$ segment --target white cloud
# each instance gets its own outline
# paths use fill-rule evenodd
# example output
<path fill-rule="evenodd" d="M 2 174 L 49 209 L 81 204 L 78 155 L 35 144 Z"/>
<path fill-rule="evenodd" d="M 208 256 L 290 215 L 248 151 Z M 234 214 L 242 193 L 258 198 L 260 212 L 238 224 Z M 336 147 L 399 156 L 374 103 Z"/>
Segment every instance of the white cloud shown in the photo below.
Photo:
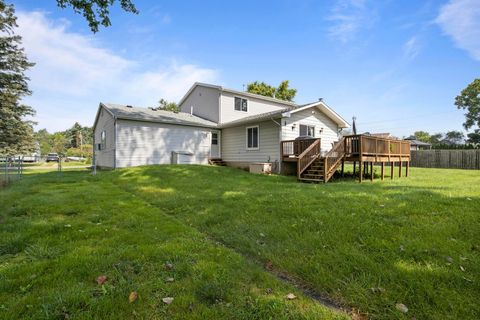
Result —
<path fill-rule="evenodd" d="M 457 47 L 467 51 L 475 60 L 480 60 L 480 4 L 478 0 L 450 0 L 448 3 L 441 7 L 439 14 L 435 21 L 440 26 L 444 33 L 451 37 Z"/>
<path fill-rule="evenodd" d="M 326 20 L 333 22 L 328 31 L 330 37 L 343 43 L 346 43 L 353 39 L 361 29 L 369 27 L 375 19 L 375 13 L 369 9 L 366 4 L 366 0 L 337 0 Z"/>
<path fill-rule="evenodd" d="M 418 37 L 414 36 L 413 36 L 408 40 L 406 41 L 403 47 L 403 49 L 404 57 L 408 60 L 413 60 L 420 52 L 421 46 Z"/>
<path fill-rule="evenodd" d="M 153 68 L 140 62 L 125 58 L 117 53 L 102 47 L 91 35 L 84 35 L 68 31 L 68 22 L 51 21 L 43 12 L 18 12 L 19 33 L 23 38 L 23 44 L 29 59 L 37 64 L 29 73 L 33 95 L 26 101 L 37 110 L 38 127 L 46 127 L 50 130 L 59 130 L 71 126 L 76 120 L 85 125 L 92 125 L 99 101 L 125 103 L 142 106 L 153 106 L 161 97 L 171 100 L 178 101 L 181 97 L 195 81 L 214 82 L 218 80 L 218 72 L 212 69 L 204 68 L 191 64 L 181 64 L 174 59 L 162 66 Z"/>

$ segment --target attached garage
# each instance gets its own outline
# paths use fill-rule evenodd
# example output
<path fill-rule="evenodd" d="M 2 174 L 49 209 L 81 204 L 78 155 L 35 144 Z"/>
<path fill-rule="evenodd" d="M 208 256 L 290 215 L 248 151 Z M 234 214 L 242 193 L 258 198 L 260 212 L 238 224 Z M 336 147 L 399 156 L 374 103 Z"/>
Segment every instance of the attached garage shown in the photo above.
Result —
<path fill-rule="evenodd" d="M 144 165 L 177 163 L 182 164 L 208 164 L 208 160 L 211 156 L 212 132 L 216 133 L 216 124 L 207 120 L 185 113 L 179 113 L 118 105 L 101 103 L 94 127 L 95 159 L 97 165 L 107 168 L 117 168 Z M 111 119 L 112 125 L 105 126 L 101 120 L 105 118 Z"/>

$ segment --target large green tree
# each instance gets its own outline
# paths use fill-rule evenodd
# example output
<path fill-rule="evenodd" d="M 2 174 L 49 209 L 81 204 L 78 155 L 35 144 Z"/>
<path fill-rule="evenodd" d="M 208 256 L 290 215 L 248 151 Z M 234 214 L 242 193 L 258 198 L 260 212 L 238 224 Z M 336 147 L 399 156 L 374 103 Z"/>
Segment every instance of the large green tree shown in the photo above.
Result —
<path fill-rule="evenodd" d="M 455 99 L 455 104 L 459 110 L 460 109 L 467 110 L 466 116 L 466 120 L 463 125 L 467 130 L 475 126 L 480 127 L 480 79 L 476 79 L 471 83 L 464 89 L 461 92 Z"/>
<path fill-rule="evenodd" d="M 71 7 L 75 12 L 83 15 L 87 21 L 92 32 L 98 32 L 100 24 L 106 27 L 111 26 L 111 21 L 109 17 L 110 13 L 110 8 L 118 1 L 114 0 L 56 0 L 59 7 L 64 8 Z M 136 14 L 139 12 L 131 0 L 119 0 L 121 8 L 127 12 Z"/>
<path fill-rule="evenodd" d="M 415 133 L 414 131 L 414 136 L 416 139 L 417 140 L 428 143 L 430 143 L 430 139 L 431 137 L 429 133 L 424 131 L 416 131 Z"/>
<path fill-rule="evenodd" d="M 0 153 L 8 155 L 21 154 L 27 153 L 34 150 L 34 143 L 32 122 L 25 120 L 26 117 L 31 116 L 35 114 L 33 108 L 22 103 L 22 98 L 31 94 L 28 85 L 29 78 L 24 73 L 35 64 L 29 62 L 21 45 L 21 37 L 15 34 L 15 29 L 17 25 L 14 7 L 6 4 L 3 0 L 0 0 Z"/>
<path fill-rule="evenodd" d="M 159 101 L 158 107 L 154 108 L 151 109 L 154 110 L 162 110 L 175 112 L 179 112 L 180 110 L 179 106 L 174 102 L 170 102 L 165 99 L 161 98 Z"/>
<path fill-rule="evenodd" d="M 453 130 L 454 131 L 450 131 L 445 134 L 445 138 L 442 141 L 443 143 L 451 145 L 458 145 L 462 143 L 464 139 L 464 135 L 462 132 Z"/>
<path fill-rule="evenodd" d="M 475 132 L 469 133 L 467 135 L 467 143 L 468 143 L 472 144 L 476 146 L 480 146 L 480 129 L 477 129 L 473 131 Z"/>
<path fill-rule="evenodd" d="M 278 99 L 292 102 L 298 90 L 289 87 L 289 82 L 290 81 L 286 80 L 281 82 L 279 86 L 277 87 L 272 86 L 263 82 L 256 81 L 248 84 L 247 87 L 247 92 L 275 98 Z"/>

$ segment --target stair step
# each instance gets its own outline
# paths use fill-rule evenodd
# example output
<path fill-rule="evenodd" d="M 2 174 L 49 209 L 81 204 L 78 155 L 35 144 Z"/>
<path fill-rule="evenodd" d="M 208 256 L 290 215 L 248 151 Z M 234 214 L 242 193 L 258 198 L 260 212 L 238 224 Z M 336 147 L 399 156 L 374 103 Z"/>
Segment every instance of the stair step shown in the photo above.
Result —
<path fill-rule="evenodd" d="M 310 174 L 306 174 L 300 177 L 303 177 L 301 178 L 316 179 L 323 179 L 323 175 Z"/>
<path fill-rule="evenodd" d="M 300 181 L 311 182 L 323 182 L 323 180 L 322 179 L 318 179 L 304 178 L 299 178 Z"/>

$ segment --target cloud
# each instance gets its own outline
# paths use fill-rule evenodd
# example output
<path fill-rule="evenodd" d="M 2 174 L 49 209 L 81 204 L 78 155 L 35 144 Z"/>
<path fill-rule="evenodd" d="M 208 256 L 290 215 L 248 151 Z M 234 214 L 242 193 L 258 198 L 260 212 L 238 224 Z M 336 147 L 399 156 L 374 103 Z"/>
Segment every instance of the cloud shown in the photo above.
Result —
<path fill-rule="evenodd" d="M 451 37 L 457 47 L 467 51 L 475 60 L 480 60 L 480 3 L 476 0 L 450 0 L 449 2 L 440 8 L 440 12 L 435 21 L 441 28 L 445 34 Z"/>
<path fill-rule="evenodd" d="M 403 49 L 404 57 L 408 60 L 413 60 L 420 52 L 421 46 L 418 37 L 414 36 L 413 36 L 403 45 Z"/>
<path fill-rule="evenodd" d="M 328 30 L 328 35 L 333 39 L 338 40 L 343 43 L 346 43 L 352 40 L 361 29 L 370 27 L 375 19 L 375 15 L 373 11 L 368 8 L 366 4 L 366 0 L 338 0 L 332 8 L 329 16 L 325 19 L 333 23 Z"/>
<path fill-rule="evenodd" d="M 143 62 L 125 58 L 121 54 L 105 48 L 95 40 L 94 36 L 70 32 L 68 21 L 51 21 L 44 12 L 18 12 L 18 34 L 23 37 L 23 44 L 28 57 L 37 64 L 29 73 L 33 95 L 26 100 L 37 110 L 37 119 L 40 127 L 46 127 L 50 130 L 57 130 L 70 127 L 76 120 L 87 126 L 92 124 L 99 101 L 125 103 L 142 106 L 154 106 L 161 97 L 177 102 L 195 81 L 212 82 L 218 81 L 218 71 L 191 64 L 180 63 L 172 58 L 167 63 L 155 64 L 155 68 L 151 68 L 152 62 L 147 65 Z"/>

